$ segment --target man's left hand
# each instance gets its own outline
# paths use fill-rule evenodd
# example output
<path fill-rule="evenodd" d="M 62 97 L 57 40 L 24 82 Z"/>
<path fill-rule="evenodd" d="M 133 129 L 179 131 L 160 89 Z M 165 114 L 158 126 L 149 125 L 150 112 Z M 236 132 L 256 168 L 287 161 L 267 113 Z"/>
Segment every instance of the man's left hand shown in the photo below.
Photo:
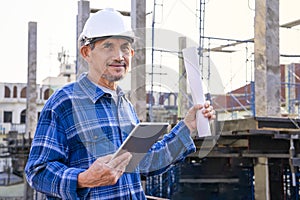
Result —
<path fill-rule="evenodd" d="M 202 114 L 207 118 L 210 120 L 212 120 L 216 118 L 215 113 L 215 109 L 214 111 L 213 106 L 211 106 L 209 101 L 206 101 L 204 104 L 204 105 L 199 104 L 195 105 L 192 107 L 190 109 L 187 113 L 184 119 L 184 122 L 191 132 L 193 132 L 197 129 L 196 116 L 197 111 L 202 109 Z"/>

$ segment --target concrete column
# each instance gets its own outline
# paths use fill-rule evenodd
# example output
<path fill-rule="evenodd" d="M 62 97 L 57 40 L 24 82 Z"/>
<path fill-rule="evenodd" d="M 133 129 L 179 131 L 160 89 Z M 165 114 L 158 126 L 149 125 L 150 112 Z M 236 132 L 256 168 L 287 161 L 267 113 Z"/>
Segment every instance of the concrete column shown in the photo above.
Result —
<path fill-rule="evenodd" d="M 146 0 L 131 0 L 131 24 L 137 38 L 133 46 L 134 50 L 135 50 L 135 54 L 132 61 L 131 80 L 131 89 L 130 98 L 132 103 L 136 110 L 138 116 L 141 121 L 146 121 L 146 60 L 145 56 L 146 52 L 146 36 L 145 32 L 146 22 Z"/>
<path fill-rule="evenodd" d="M 178 117 L 179 119 L 183 119 L 188 110 L 187 85 L 187 77 L 182 53 L 182 49 L 186 48 L 186 37 L 180 37 L 179 40 L 179 84 L 178 103 Z"/>
<path fill-rule="evenodd" d="M 281 89 L 280 80 L 279 48 L 279 0 L 255 0 L 255 37 L 254 39 L 255 53 L 255 111 L 257 116 L 280 116 L 280 87 Z"/>
<path fill-rule="evenodd" d="M 268 158 L 264 157 L 259 157 L 258 159 L 257 157 L 257 162 L 255 166 L 254 165 L 255 183 L 255 199 L 258 200 L 268 200 L 270 199 L 269 182 L 269 173 L 268 162 Z"/>
<path fill-rule="evenodd" d="M 27 87 L 27 92 L 26 90 L 27 98 L 26 129 L 26 131 L 25 136 L 29 137 L 29 133 L 30 133 L 32 137 L 35 132 L 37 121 L 37 112 L 36 108 L 37 92 L 36 78 L 37 62 L 37 23 L 35 22 L 29 22 L 28 26 L 29 30 L 28 37 L 28 66 Z"/>
<path fill-rule="evenodd" d="M 90 14 L 90 3 L 89 1 L 85 1 L 81 0 L 79 1 L 78 2 L 78 6 L 77 25 L 77 36 L 76 38 L 77 40 L 82 31 L 85 23 L 87 20 Z M 77 79 L 79 77 L 81 73 L 88 71 L 88 65 L 87 63 L 81 56 L 78 48 L 77 49 L 77 53 L 76 71 L 76 75 Z M 78 44 L 77 41 L 76 44 Z M 78 45 L 76 46 L 78 47 Z"/>
<path fill-rule="evenodd" d="M 28 27 L 28 65 L 27 84 L 27 88 L 26 93 L 27 97 L 26 106 L 27 106 L 26 113 L 26 125 L 25 138 L 29 138 L 29 136 L 33 136 L 35 132 L 37 123 L 37 111 L 36 107 L 37 95 L 36 73 L 37 67 L 37 23 L 35 22 L 29 22 Z M 27 182 L 25 182 L 24 189 L 24 199 L 26 200 L 33 199 L 33 189 L 29 186 Z"/>

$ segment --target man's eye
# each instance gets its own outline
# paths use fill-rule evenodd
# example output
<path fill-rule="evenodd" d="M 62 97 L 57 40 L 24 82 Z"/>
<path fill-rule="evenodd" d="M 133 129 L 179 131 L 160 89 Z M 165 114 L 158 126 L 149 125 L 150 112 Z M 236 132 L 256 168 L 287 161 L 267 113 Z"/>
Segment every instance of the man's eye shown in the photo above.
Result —
<path fill-rule="evenodd" d="M 128 46 L 123 46 L 122 49 L 123 52 L 130 52 L 130 49 L 132 49 Z"/>
<path fill-rule="evenodd" d="M 129 48 L 125 47 L 126 48 L 122 48 L 122 51 L 127 52 L 130 50 Z"/>
<path fill-rule="evenodd" d="M 109 43 L 105 43 L 103 46 L 105 47 L 103 48 L 111 48 L 112 46 L 113 45 Z"/>

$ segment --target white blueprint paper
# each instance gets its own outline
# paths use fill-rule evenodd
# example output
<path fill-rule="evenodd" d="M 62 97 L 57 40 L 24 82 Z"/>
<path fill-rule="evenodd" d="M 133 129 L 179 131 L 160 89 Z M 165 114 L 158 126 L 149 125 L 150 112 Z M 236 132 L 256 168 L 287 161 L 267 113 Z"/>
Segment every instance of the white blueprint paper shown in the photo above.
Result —
<path fill-rule="evenodd" d="M 190 47 L 182 50 L 187 77 L 190 87 L 194 105 L 197 104 L 201 104 L 203 105 L 205 101 L 204 91 L 203 90 L 203 86 L 200 69 L 199 62 L 199 58 L 196 47 Z M 211 136 L 211 132 L 209 122 L 209 120 L 203 116 L 202 111 L 203 110 L 199 110 L 196 115 L 197 119 L 197 126 L 198 136 L 200 137 Z"/>

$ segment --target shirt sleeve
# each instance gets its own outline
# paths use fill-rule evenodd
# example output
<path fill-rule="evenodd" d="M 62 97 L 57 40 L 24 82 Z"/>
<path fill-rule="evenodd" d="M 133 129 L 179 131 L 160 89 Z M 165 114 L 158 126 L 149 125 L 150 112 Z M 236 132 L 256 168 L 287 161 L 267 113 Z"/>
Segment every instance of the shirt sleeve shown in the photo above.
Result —
<path fill-rule="evenodd" d="M 158 174 L 163 172 L 172 164 L 176 162 L 182 161 L 185 157 L 191 153 L 196 151 L 195 144 L 190 136 L 190 132 L 186 125 L 181 120 L 168 134 L 164 135 L 163 139 L 155 143 L 148 152 L 140 163 L 139 168 L 140 172 L 147 175 L 148 173 L 154 174 Z"/>
<path fill-rule="evenodd" d="M 89 189 L 77 189 L 77 182 L 78 174 L 84 171 L 84 169 L 74 168 L 69 168 L 66 163 L 68 159 L 68 150 L 67 139 L 64 131 L 63 122 L 54 111 L 50 109 L 48 110 L 44 109 L 41 114 L 36 131 L 32 144 L 31 149 L 27 163 L 25 167 L 25 171 L 26 179 L 32 188 L 49 196 L 65 199 L 78 199 L 88 194 Z"/>

